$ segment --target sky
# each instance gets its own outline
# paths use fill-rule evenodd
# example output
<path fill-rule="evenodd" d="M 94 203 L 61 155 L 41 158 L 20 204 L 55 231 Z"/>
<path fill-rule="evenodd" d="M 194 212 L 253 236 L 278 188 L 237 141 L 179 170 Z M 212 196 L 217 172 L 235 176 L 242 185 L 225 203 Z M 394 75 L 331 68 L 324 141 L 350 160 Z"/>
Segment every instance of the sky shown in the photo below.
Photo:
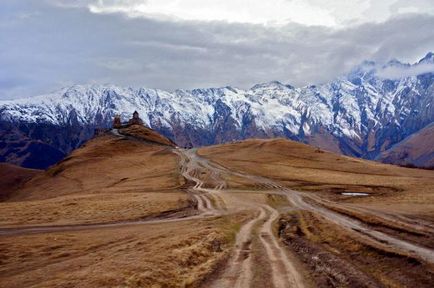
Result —
<path fill-rule="evenodd" d="M 167 90 L 230 86 L 247 89 L 255 84 L 276 80 L 296 87 L 327 82 L 347 72 L 364 60 L 371 60 L 383 63 L 394 58 L 407 62 L 414 63 L 430 51 L 434 51 L 434 1 L 426 0 L 242 0 L 0 0 L 0 99 L 13 99 L 38 95 L 76 84 L 111 84 L 124 86 L 157 88 Z M 398 71 L 384 71 L 390 75 L 396 75 Z"/>

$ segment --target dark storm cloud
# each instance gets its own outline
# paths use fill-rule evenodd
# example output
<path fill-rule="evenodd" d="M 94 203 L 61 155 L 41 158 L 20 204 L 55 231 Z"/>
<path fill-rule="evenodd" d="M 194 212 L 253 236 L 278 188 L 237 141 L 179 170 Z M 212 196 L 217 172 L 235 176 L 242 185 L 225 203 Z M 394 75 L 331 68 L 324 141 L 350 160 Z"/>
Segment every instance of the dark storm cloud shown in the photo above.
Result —
<path fill-rule="evenodd" d="M 256 83 L 277 80 L 297 86 L 328 81 L 366 59 L 385 61 L 394 58 L 406 61 L 415 61 L 434 48 L 434 17 L 426 15 L 404 15 L 384 22 L 337 29 L 322 27 L 309 27 L 297 24 L 292 24 L 277 28 L 250 24 L 233 24 L 217 22 L 166 21 L 141 18 L 130 18 L 117 14 L 92 14 L 87 9 L 55 6 L 52 1 L 2 1 L 0 16 L 0 98 L 4 99 L 35 95 L 75 83 L 106 83 L 167 89 L 223 86 L 230 85 L 246 88 Z"/>

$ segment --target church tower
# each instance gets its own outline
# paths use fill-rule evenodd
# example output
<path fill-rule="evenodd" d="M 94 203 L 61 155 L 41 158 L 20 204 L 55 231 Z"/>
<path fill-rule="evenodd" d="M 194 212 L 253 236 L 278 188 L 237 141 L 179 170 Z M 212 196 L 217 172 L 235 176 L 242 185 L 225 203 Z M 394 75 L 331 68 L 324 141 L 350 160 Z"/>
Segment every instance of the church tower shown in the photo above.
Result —
<path fill-rule="evenodd" d="M 120 128 L 122 127 L 120 115 L 116 114 L 114 117 L 113 124 L 113 128 L 116 129 Z"/>
<path fill-rule="evenodd" d="M 139 113 L 136 111 L 134 111 L 133 116 L 134 117 L 130 119 L 128 123 L 130 125 L 143 125 L 143 120 L 139 117 Z"/>

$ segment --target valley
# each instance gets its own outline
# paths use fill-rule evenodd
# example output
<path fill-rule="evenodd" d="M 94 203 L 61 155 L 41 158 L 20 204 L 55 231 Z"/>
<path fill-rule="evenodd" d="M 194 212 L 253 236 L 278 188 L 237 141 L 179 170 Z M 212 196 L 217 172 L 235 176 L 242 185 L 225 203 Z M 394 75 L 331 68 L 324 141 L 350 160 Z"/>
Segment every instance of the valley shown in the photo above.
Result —
<path fill-rule="evenodd" d="M 109 131 L 94 138 L 58 164 L 16 187 L 0 205 L 3 212 L 0 221 L 0 287 L 28 286 L 37 287 L 251 287 L 430 287 L 434 277 L 434 171 L 409 169 L 338 155 L 302 144 L 282 139 L 264 140 L 255 139 L 195 149 L 178 148 L 166 138 L 141 125 Z"/>

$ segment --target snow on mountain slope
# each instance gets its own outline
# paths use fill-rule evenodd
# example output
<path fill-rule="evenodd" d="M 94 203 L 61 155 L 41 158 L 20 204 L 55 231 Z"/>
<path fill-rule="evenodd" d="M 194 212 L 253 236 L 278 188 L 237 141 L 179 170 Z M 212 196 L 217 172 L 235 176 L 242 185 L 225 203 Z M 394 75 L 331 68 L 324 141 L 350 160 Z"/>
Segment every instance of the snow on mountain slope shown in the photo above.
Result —
<path fill-rule="evenodd" d="M 251 137 L 270 137 L 281 136 L 309 143 L 311 137 L 326 138 L 344 154 L 371 158 L 434 121 L 434 73 L 427 73 L 390 79 L 383 77 L 383 72 L 393 68 L 394 75 L 400 71 L 405 74 L 419 65 L 427 65 L 434 62 L 434 55 L 430 53 L 415 65 L 403 64 L 396 60 L 391 61 L 383 67 L 372 62 L 364 62 L 347 75 L 325 84 L 296 88 L 276 81 L 257 85 L 247 90 L 229 87 L 187 90 L 177 90 L 173 92 L 143 88 L 136 89 L 107 85 L 77 85 L 46 95 L 10 101 L 0 101 L 0 121 L 11 123 L 25 123 L 33 127 L 45 126 L 66 127 L 86 127 L 90 129 L 109 126 L 114 115 L 120 113 L 122 120 L 127 120 L 133 111 L 137 110 L 146 124 L 173 139 L 181 145 L 204 145 L 218 143 Z M 90 132 L 76 140 L 77 145 L 89 137 Z M 60 149 L 66 153 L 75 145 L 65 145 Z M 44 132 L 45 141 L 52 145 L 48 132 Z"/>
<path fill-rule="evenodd" d="M 238 128 L 242 126 L 243 117 L 247 114 L 254 116 L 257 126 L 265 130 L 271 128 L 279 129 L 283 127 L 297 135 L 301 128 L 308 135 L 311 125 L 321 124 L 335 130 L 338 135 L 343 134 L 350 137 L 357 137 L 361 130 L 361 110 L 354 95 L 357 91 L 357 87 L 345 80 L 321 86 L 294 89 L 275 82 L 258 85 L 249 90 L 245 91 L 228 87 L 208 89 L 198 89 L 190 91 L 178 90 L 172 93 L 159 90 L 141 88 L 137 89 L 110 86 L 92 85 L 86 86 L 76 85 L 51 94 L 25 99 L 0 102 L 3 120 L 33 123 L 48 123 L 58 125 L 64 125 L 76 121 L 80 124 L 89 124 L 97 122 L 99 117 L 111 119 L 114 114 L 120 114 L 124 121 L 130 117 L 131 111 L 138 110 L 147 125 L 151 127 L 153 122 L 160 121 L 165 127 L 170 127 L 174 118 L 184 123 L 206 128 L 213 124 L 213 116 L 218 108 L 218 103 L 222 103 L 231 111 L 230 115 L 236 122 Z M 375 120 L 375 115 L 369 110 L 371 114 Z"/>

